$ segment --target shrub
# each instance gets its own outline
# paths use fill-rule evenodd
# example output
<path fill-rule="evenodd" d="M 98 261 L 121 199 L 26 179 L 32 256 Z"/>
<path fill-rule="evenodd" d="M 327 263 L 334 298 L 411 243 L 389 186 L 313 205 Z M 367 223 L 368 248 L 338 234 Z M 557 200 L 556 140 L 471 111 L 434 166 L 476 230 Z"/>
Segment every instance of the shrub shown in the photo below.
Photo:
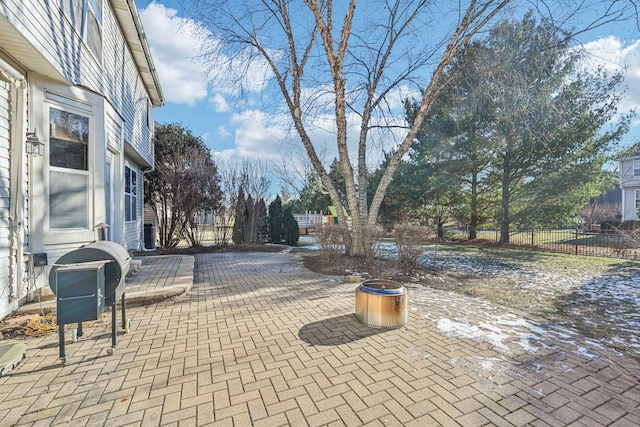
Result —
<path fill-rule="evenodd" d="M 422 254 L 423 250 L 422 245 L 430 236 L 434 234 L 434 230 L 428 227 L 408 224 L 396 224 L 394 232 L 399 260 L 402 265 L 408 267 L 413 267 L 417 264 L 419 256 Z"/>
<path fill-rule="evenodd" d="M 607 238 L 607 242 L 610 249 L 619 257 L 624 256 L 628 249 L 640 249 L 640 230 L 631 230 L 615 229 L 615 234 L 610 234 Z"/>
<path fill-rule="evenodd" d="M 277 244 L 282 242 L 283 232 L 283 219 L 282 202 L 279 194 L 269 206 L 269 235 L 271 243 Z"/>
<path fill-rule="evenodd" d="M 381 225 L 377 225 L 372 227 L 366 227 L 364 231 L 365 243 L 364 241 L 365 251 L 365 256 L 367 260 L 373 260 L 376 256 L 382 240 L 381 240 L 384 235 L 384 229 Z"/>
<path fill-rule="evenodd" d="M 284 212 L 283 219 L 283 237 L 286 244 L 290 246 L 296 246 L 298 242 L 299 238 L 299 225 L 297 221 L 294 217 L 292 213 L 290 208 L 286 208 Z"/>
<path fill-rule="evenodd" d="M 344 249 L 344 240 L 349 230 L 344 226 L 329 224 L 325 224 L 320 227 L 316 228 L 316 234 L 320 248 L 320 255 L 328 260 L 337 260 L 343 255 Z"/>

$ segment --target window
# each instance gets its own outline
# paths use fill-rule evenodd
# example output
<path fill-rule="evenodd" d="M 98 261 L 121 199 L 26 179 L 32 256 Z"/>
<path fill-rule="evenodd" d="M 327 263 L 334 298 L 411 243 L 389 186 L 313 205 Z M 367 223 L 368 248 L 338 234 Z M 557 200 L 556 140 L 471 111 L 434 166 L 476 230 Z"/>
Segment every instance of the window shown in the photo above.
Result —
<path fill-rule="evenodd" d="M 151 128 L 151 104 L 149 100 L 147 100 L 146 117 L 145 116 L 147 128 Z"/>
<path fill-rule="evenodd" d="M 102 56 L 102 52 L 102 0 L 86 0 L 83 30 L 83 39 L 95 56 L 101 61 Z"/>
<path fill-rule="evenodd" d="M 89 118 L 54 108 L 50 108 L 50 166 L 88 171 L 88 146 Z"/>
<path fill-rule="evenodd" d="M 80 35 L 85 43 L 99 61 L 102 57 L 102 12 L 103 0 L 62 0 L 60 3 L 62 8 L 70 23 Z"/>
<path fill-rule="evenodd" d="M 640 215 L 640 190 L 635 190 L 635 206 L 637 213 L 637 215 Z"/>
<path fill-rule="evenodd" d="M 129 222 L 132 221 L 137 221 L 137 203 L 138 199 L 137 190 L 137 172 L 129 167 L 125 165 L 125 221 Z"/>
<path fill-rule="evenodd" d="M 634 160 L 633 163 L 633 175 L 636 176 L 640 176 L 640 160 Z"/>
<path fill-rule="evenodd" d="M 69 21 L 70 21 L 74 28 L 76 28 L 80 32 L 82 24 L 83 0 L 62 0 L 60 4 Z"/>
<path fill-rule="evenodd" d="M 88 228 L 89 196 L 88 147 L 89 143 L 89 118 L 51 107 L 50 111 L 49 176 L 49 225 L 50 229 Z"/>

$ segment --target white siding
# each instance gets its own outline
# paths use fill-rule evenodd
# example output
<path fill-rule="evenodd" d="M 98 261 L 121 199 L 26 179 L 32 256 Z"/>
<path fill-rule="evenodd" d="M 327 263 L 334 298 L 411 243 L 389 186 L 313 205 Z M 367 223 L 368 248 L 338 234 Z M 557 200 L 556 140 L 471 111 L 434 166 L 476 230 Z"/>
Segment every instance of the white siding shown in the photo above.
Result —
<path fill-rule="evenodd" d="M 22 297 L 28 282 L 20 277 L 21 269 L 15 274 L 7 273 L 10 266 L 25 266 L 21 258 L 23 251 L 47 252 L 50 265 L 66 252 L 96 238 L 94 226 L 105 220 L 108 212 L 107 203 L 111 206 L 110 217 L 116 225 L 115 240 L 130 249 L 141 248 L 143 213 L 143 169 L 153 163 L 153 149 L 151 140 L 153 117 L 149 107 L 149 90 L 156 105 L 163 103 L 154 70 L 150 70 L 145 41 L 137 38 L 138 16 L 131 16 L 128 0 L 102 0 L 102 53 L 96 57 L 85 44 L 79 31 L 60 7 L 67 1 L 19 0 L 0 0 L 0 48 L 24 81 L 20 90 L 2 81 L 0 85 L 0 317 L 6 314 L 5 309 L 17 306 L 18 300 L 8 303 L 6 287 L 12 284 L 15 297 Z M 50 192 L 49 173 L 49 147 L 45 156 L 28 158 L 23 147 L 25 129 L 36 129 L 46 145 L 49 141 L 49 107 L 68 107 L 75 110 L 80 104 L 89 106 L 90 111 L 85 111 L 90 121 L 91 132 L 89 155 L 91 177 L 88 201 L 88 229 L 50 230 L 48 200 Z M 123 207 L 124 189 L 122 176 L 125 160 L 136 170 L 138 183 L 137 220 L 125 224 Z M 15 212 L 24 228 L 17 232 L 9 220 Z M 10 102 L 12 92 L 16 97 L 16 108 L 12 111 Z M 35 286 L 40 287 L 46 283 L 46 271 Z M 108 156 L 112 170 L 106 167 Z M 30 222 L 32 228 L 30 236 L 27 226 Z M 30 203 L 35 208 L 28 212 Z M 10 82 L 15 78 L 12 70 Z"/>
<path fill-rule="evenodd" d="M 635 190 L 640 188 L 640 176 L 634 176 L 633 163 L 636 161 L 640 160 L 640 156 L 636 155 L 623 161 L 621 165 L 621 172 L 620 174 L 622 194 L 622 204 L 623 214 L 622 221 L 628 221 L 639 220 L 638 213 L 635 207 Z"/>
<path fill-rule="evenodd" d="M 71 84 L 85 87 L 105 97 L 123 119 L 125 124 L 124 133 L 125 138 L 148 163 L 153 162 L 150 140 L 151 130 L 147 122 L 147 114 L 148 94 L 109 1 L 105 0 L 103 7 L 102 42 L 103 48 L 102 63 L 96 59 L 81 39 L 80 35 L 59 7 L 57 1 L 45 2 L 34 0 L 3 0 L 3 6 L 0 11 L 22 34 L 25 38 L 47 62 Z M 23 51 L 33 58 L 35 53 L 25 50 L 24 46 L 25 40 L 11 39 L 3 41 L 3 48 L 7 47 L 7 52 Z"/>
<path fill-rule="evenodd" d="M 61 10 L 57 1 L 25 0 L 3 0 L 4 7 L 0 9 L 11 23 L 16 27 L 33 47 L 70 83 L 86 86 L 99 93 L 102 93 L 102 76 L 100 64 L 85 45 L 79 34 Z M 7 40 L 2 43 L 21 43 L 15 40 Z M 14 51 L 13 46 L 3 46 L 8 51 Z M 31 55 L 24 47 L 25 57 Z"/>
<path fill-rule="evenodd" d="M 16 132 L 16 127 L 21 120 L 15 116 L 21 99 L 18 95 L 18 90 L 8 82 L 0 79 L 0 317 L 9 314 L 17 305 L 18 299 L 24 297 L 28 286 L 23 253 L 28 244 L 28 230 L 25 225 L 28 221 L 26 204 L 27 196 L 27 184 L 25 171 L 27 165 L 25 156 L 18 158 L 12 157 L 17 153 L 22 153 L 22 146 L 13 146 Z M 12 220 L 12 210 L 18 216 Z"/>
<path fill-rule="evenodd" d="M 121 30 L 118 25 L 110 6 L 105 1 L 105 8 L 103 16 L 103 29 L 105 35 L 103 39 L 103 55 L 105 74 L 108 78 L 105 84 L 105 95 L 124 120 L 124 139 L 131 144 L 142 157 L 149 163 L 153 162 L 152 152 L 150 144 L 150 129 L 147 123 L 147 115 L 148 95 L 131 53 L 128 48 Z"/>
<path fill-rule="evenodd" d="M 638 216 L 638 211 L 635 206 L 636 206 L 636 190 L 640 189 L 640 186 L 623 189 L 623 199 L 624 212 L 622 212 L 623 216 L 622 221 L 636 221 L 640 219 Z"/>
<path fill-rule="evenodd" d="M 636 161 L 640 160 L 640 157 L 635 157 L 626 159 L 622 162 L 621 171 L 621 187 L 629 187 L 633 186 L 636 187 L 640 187 L 640 176 L 635 176 L 634 173 L 633 166 L 634 160 Z"/>
<path fill-rule="evenodd" d="M 10 119 L 11 104 L 10 95 L 10 84 L 0 79 L 0 296 L 0 313 L 4 314 L 5 308 L 9 304 L 8 297 L 11 284 L 10 270 L 11 242 L 9 238 L 10 232 L 10 216 L 9 212 L 10 206 L 10 181 L 11 177 L 10 164 L 10 136 L 11 132 Z"/>

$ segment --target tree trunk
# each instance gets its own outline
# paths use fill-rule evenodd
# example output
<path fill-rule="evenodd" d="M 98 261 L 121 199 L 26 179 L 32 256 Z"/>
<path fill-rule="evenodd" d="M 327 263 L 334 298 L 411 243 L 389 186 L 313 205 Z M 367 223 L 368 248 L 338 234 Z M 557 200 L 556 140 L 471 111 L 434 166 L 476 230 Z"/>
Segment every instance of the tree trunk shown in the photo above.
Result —
<path fill-rule="evenodd" d="M 511 168 L 510 159 L 513 143 L 511 136 L 506 136 L 506 145 L 503 164 L 502 187 L 501 207 L 500 230 L 500 236 L 499 243 L 509 243 L 510 221 L 509 214 L 510 200 Z"/>
<path fill-rule="evenodd" d="M 470 211 L 470 218 L 468 236 L 468 240 L 475 240 L 477 237 L 478 213 L 478 196 L 477 192 L 478 182 L 478 175 L 475 170 L 472 174 L 471 190 Z"/>

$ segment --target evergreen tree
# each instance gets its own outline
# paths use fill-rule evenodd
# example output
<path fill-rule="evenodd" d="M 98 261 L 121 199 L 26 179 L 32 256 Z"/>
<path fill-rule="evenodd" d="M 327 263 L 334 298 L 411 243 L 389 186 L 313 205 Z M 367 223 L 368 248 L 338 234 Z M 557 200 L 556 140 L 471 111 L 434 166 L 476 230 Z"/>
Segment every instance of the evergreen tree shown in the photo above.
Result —
<path fill-rule="evenodd" d="M 256 204 L 255 212 L 256 222 L 257 237 L 257 241 L 262 242 L 268 240 L 269 234 L 269 228 L 268 215 L 266 205 L 264 199 L 260 198 Z"/>
<path fill-rule="evenodd" d="M 427 172 L 424 181 L 433 191 L 421 187 L 420 194 L 430 197 L 431 206 L 448 205 L 470 228 L 469 238 L 474 238 L 476 226 L 490 220 L 496 221 L 501 227 L 500 242 L 508 242 L 511 223 L 522 227 L 561 225 L 576 215 L 589 198 L 595 196 L 592 183 L 600 180 L 603 165 L 628 128 L 629 116 L 616 116 L 620 95 L 616 93 L 622 77 L 620 73 L 609 74 L 606 70 L 584 71 L 580 68 L 581 52 L 573 48 L 563 34 L 546 22 L 538 23 L 530 12 L 519 22 L 504 21 L 493 27 L 486 38 L 475 42 L 464 48 L 445 73 L 446 79 L 451 81 L 450 90 L 443 92 L 422 125 L 410 155 L 415 175 Z M 418 109 L 418 103 L 407 107 L 407 120 L 412 123 Z"/>
<path fill-rule="evenodd" d="M 245 242 L 245 218 L 246 202 L 243 187 L 240 187 L 235 207 L 235 221 L 233 226 L 232 239 L 235 244 L 240 244 Z"/>
<path fill-rule="evenodd" d="M 493 129 L 498 138 L 494 145 L 495 166 L 493 172 L 500 183 L 500 208 L 501 242 L 509 242 L 510 223 L 527 224 L 539 211 L 538 218 L 550 218 L 555 222 L 564 217 L 574 217 L 590 197 L 585 192 L 591 181 L 599 179 L 606 153 L 611 152 L 627 130 L 629 118 L 624 116 L 614 121 L 621 95 L 615 95 L 623 76 L 619 73 L 610 74 L 604 69 L 588 72 L 580 70 L 581 52 L 573 48 L 556 28 L 546 22 L 537 23 L 531 12 L 520 22 L 503 22 L 493 28 L 486 42 L 487 54 L 482 62 L 486 77 L 480 88 L 490 96 L 494 111 Z"/>
<path fill-rule="evenodd" d="M 296 246 L 299 239 L 299 225 L 297 221 L 294 217 L 292 212 L 290 208 L 286 208 L 283 215 L 283 237 L 286 244 L 290 246 Z"/>
<path fill-rule="evenodd" d="M 271 243 L 281 243 L 283 234 L 283 217 L 282 202 L 279 194 L 274 201 L 269 205 L 269 235 Z"/>

